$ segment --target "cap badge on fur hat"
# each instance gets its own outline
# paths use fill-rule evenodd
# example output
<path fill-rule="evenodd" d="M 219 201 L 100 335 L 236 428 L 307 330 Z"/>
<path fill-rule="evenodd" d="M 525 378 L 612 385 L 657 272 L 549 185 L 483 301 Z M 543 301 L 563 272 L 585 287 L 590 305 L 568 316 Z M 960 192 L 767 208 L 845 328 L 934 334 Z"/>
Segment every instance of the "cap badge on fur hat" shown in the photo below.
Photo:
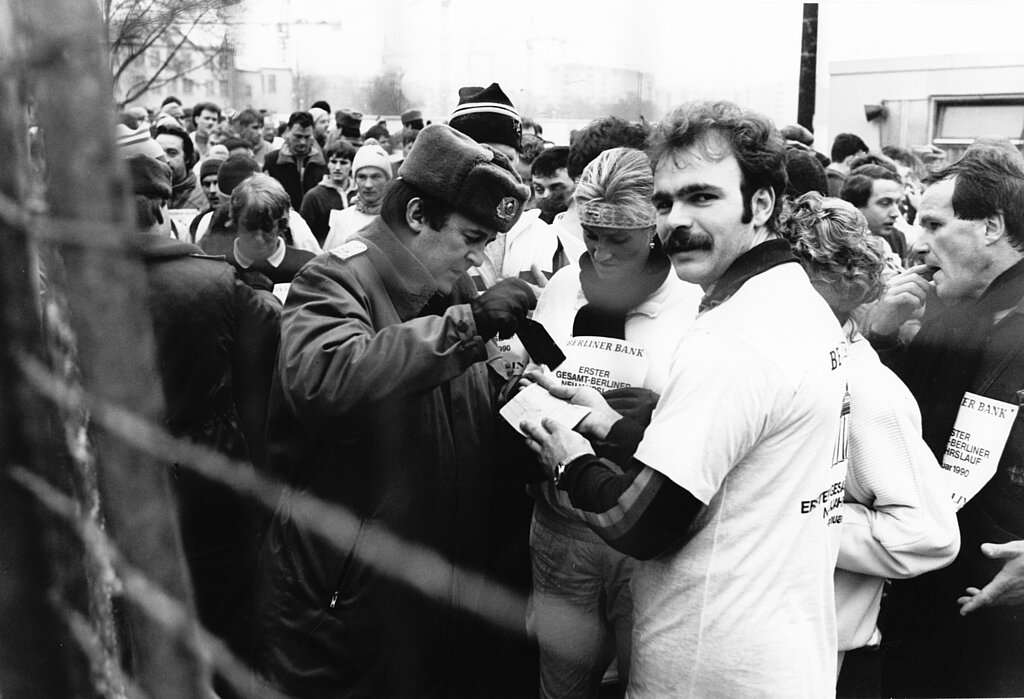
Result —
<path fill-rule="evenodd" d="M 496 210 L 496 215 L 498 219 L 504 222 L 510 222 L 515 219 L 518 209 L 518 202 L 512 197 L 504 197 L 499 203 Z"/>
<path fill-rule="evenodd" d="M 480 224 L 505 232 L 512 228 L 522 213 L 522 208 L 529 196 L 529 191 L 507 158 L 492 148 L 477 143 L 467 136 L 447 125 L 436 124 L 427 127 L 421 132 L 399 170 L 399 177 L 423 194 L 443 201 L 456 211 Z"/>

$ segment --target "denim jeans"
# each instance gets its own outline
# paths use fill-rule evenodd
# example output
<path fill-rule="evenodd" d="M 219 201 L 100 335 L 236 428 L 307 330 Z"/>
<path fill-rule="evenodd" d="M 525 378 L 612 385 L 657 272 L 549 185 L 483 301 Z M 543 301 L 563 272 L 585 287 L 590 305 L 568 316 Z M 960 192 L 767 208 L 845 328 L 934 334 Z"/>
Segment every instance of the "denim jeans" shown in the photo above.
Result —
<path fill-rule="evenodd" d="M 603 676 L 613 658 L 617 660 L 621 686 L 625 687 L 628 678 L 632 625 L 632 598 L 629 586 L 635 561 L 598 540 L 585 540 L 554 530 L 534 518 L 531 526 L 530 543 L 533 584 L 527 623 L 536 635 L 540 651 L 540 696 L 546 698 L 596 697 Z"/>

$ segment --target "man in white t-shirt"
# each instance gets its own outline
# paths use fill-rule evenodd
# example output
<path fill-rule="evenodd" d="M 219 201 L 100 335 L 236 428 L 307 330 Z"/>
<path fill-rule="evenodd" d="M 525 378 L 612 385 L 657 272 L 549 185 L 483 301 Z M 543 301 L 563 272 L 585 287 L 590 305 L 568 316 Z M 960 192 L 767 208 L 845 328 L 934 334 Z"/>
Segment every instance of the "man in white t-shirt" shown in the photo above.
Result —
<path fill-rule="evenodd" d="M 677 347 L 667 385 L 646 429 L 611 410 L 594 390 L 550 387 L 556 395 L 593 408 L 576 429 L 595 443 L 549 419 L 521 425 L 560 489 L 566 491 L 578 513 L 608 544 L 640 560 L 633 577 L 634 611 L 633 651 L 629 697 L 829 696 L 835 692 L 836 632 L 832 575 L 837 555 L 845 474 L 845 340 L 833 314 L 811 285 L 775 225 L 786 183 L 784 142 L 769 120 L 728 103 L 689 103 L 664 119 L 652 142 L 658 234 L 679 278 L 704 288 L 700 315 Z"/>

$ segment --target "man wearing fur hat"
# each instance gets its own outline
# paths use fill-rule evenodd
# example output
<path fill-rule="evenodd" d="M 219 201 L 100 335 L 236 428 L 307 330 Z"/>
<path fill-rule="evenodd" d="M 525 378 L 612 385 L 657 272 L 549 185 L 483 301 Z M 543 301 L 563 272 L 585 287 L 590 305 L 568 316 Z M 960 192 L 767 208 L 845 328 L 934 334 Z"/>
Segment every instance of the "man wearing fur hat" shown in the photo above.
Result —
<path fill-rule="evenodd" d="M 441 124 L 425 128 L 384 199 L 380 216 L 350 241 L 309 263 L 294 280 L 286 305 L 266 443 L 273 470 L 292 486 L 277 509 L 262 551 L 258 600 L 257 651 L 264 678 L 287 694 L 297 696 L 494 696 L 503 680 L 493 669 L 502 656 L 494 644 L 495 629 L 468 609 L 497 605 L 487 579 L 497 557 L 493 534 L 504 525 L 504 511 L 495 504 L 509 485 L 509 475 L 498 467 L 494 443 L 494 396 L 497 374 L 491 337 L 513 333 L 536 301 L 523 281 L 507 279 L 480 295 L 465 272 L 483 262 L 485 245 L 517 222 L 528 194 L 507 158 Z M 349 541 L 326 541 L 293 516 L 294 494 L 313 495 L 340 506 L 360 520 Z"/>

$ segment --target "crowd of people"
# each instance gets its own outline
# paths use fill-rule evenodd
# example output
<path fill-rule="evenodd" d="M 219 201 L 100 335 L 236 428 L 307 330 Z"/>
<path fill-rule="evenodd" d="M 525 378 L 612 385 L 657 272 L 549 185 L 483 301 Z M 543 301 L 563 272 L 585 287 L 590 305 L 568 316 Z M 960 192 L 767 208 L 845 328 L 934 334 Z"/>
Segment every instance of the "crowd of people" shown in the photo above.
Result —
<path fill-rule="evenodd" d="M 1024 394 L 1024 159 L 1012 144 L 982 138 L 953 163 L 931 148 L 872 150 L 855 134 L 838 134 L 827 157 L 805 127 L 778 128 L 759 114 L 725 102 L 684 103 L 651 125 L 606 116 L 573 133 L 570 144 L 550 144 L 496 84 L 461 88 L 449 119 L 432 125 L 410 109 L 397 136 L 380 123 L 361 134 L 362 114 L 317 103 L 280 124 L 256 109 L 228 112 L 207 101 L 190 110 L 168 97 L 157 114 L 129 109 L 118 126 L 118 145 L 131 176 L 170 431 L 228 454 L 281 482 L 281 499 L 272 514 L 184 470 L 172 474 L 200 621 L 254 668 L 260 686 L 298 697 L 629 697 L 1024 696 L 1024 428 L 1017 416 Z M 326 540 L 302 513 L 308 496 L 345 509 L 359 523 L 349 541 Z M 382 535 L 432 555 L 438 564 L 397 577 L 378 544 Z M 217 677 L 221 696 L 247 695 Z M 503 623 L 479 611 L 500 606 Z"/>

